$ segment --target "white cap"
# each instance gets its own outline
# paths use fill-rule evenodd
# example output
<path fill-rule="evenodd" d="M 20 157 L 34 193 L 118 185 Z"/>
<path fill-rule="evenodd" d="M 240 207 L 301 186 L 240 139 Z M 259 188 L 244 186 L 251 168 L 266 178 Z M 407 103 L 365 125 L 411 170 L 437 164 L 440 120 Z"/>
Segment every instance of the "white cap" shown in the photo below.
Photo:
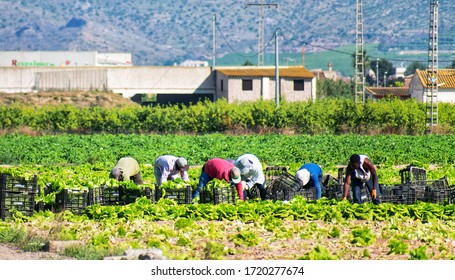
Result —
<path fill-rule="evenodd" d="M 179 157 L 178 159 L 177 157 L 176 164 L 179 169 L 181 169 L 187 166 L 187 162 L 185 158 L 181 157 Z"/>
<path fill-rule="evenodd" d="M 302 183 L 304 187 L 309 181 L 310 179 L 310 172 L 306 169 L 301 169 L 297 171 L 296 174 L 297 179 L 299 179 Z"/>

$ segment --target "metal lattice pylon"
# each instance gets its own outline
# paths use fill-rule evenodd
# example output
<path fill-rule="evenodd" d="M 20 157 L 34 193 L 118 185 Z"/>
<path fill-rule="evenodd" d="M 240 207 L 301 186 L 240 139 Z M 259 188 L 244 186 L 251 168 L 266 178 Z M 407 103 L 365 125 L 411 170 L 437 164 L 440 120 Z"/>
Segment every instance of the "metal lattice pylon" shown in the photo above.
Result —
<path fill-rule="evenodd" d="M 439 26 L 438 17 L 438 0 L 430 0 L 430 15 L 429 38 L 428 60 L 427 79 L 427 85 L 425 89 L 426 105 L 426 133 L 432 133 L 434 128 L 438 123 L 438 104 L 437 100 L 438 94 L 438 24 Z"/>
<path fill-rule="evenodd" d="M 363 4 L 362 0 L 356 0 L 356 36 L 355 59 L 355 92 L 354 94 L 355 102 L 365 102 L 365 90 L 364 67 L 365 58 L 364 55 L 364 49 L 363 26 Z"/>
<path fill-rule="evenodd" d="M 265 0 L 261 0 L 260 3 L 254 3 L 246 4 L 246 7 L 255 6 L 259 7 L 258 8 L 258 61 L 257 63 L 259 67 L 264 65 L 265 40 L 264 42 L 265 30 L 265 8 L 269 8 L 273 7 L 278 8 L 278 4 L 274 3 L 265 3 Z"/>

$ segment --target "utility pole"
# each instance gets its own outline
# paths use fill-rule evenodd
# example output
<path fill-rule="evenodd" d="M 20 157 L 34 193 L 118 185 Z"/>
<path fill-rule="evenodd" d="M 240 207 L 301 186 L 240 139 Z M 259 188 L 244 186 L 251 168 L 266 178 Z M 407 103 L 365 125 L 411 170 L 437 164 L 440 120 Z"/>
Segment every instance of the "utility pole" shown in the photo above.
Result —
<path fill-rule="evenodd" d="M 363 4 L 362 0 L 356 0 L 356 36 L 355 59 L 355 87 L 354 98 L 356 103 L 363 102 L 364 104 L 365 98 L 365 88 L 364 65 L 364 49 L 363 26 Z"/>
<path fill-rule="evenodd" d="M 377 79 L 376 83 L 376 86 L 379 87 L 379 58 L 377 58 L 376 61 L 376 81 Z"/>
<path fill-rule="evenodd" d="M 216 14 L 213 14 L 212 23 L 212 68 L 215 69 L 216 65 Z"/>
<path fill-rule="evenodd" d="M 279 54 L 278 35 L 278 30 L 276 30 L 275 33 L 275 87 L 275 97 L 276 105 L 277 109 L 279 105 L 280 93 L 280 86 L 279 67 Z"/>
<path fill-rule="evenodd" d="M 384 74 L 384 87 L 387 87 L 387 71 L 385 71 Z"/>
<path fill-rule="evenodd" d="M 258 61 L 257 65 L 260 66 L 264 65 L 264 45 L 265 23 L 265 8 L 278 8 L 278 4 L 276 3 L 265 3 L 264 4 L 265 0 L 261 0 L 261 3 L 254 3 L 246 4 L 246 7 L 258 7 Z"/>
<path fill-rule="evenodd" d="M 430 14 L 429 37 L 428 64 L 426 85 L 425 89 L 426 95 L 426 120 L 426 133 L 432 133 L 434 128 L 438 123 L 438 104 L 437 100 L 438 94 L 438 26 L 438 9 L 439 5 L 437 0 L 430 0 Z"/>

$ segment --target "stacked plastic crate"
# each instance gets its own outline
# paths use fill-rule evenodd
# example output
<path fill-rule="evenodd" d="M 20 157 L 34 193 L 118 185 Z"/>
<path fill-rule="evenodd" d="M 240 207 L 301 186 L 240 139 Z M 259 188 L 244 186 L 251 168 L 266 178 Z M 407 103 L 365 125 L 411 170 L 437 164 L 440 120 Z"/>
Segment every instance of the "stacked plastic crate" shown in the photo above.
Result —
<path fill-rule="evenodd" d="M 0 188 L 0 216 L 2 220 L 4 220 L 11 217 L 15 210 L 26 216 L 31 216 L 35 209 L 35 196 L 39 194 L 39 188 L 37 182 L 37 177 L 36 175 L 29 179 L 21 177 L 15 177 L 9 174 L 0 174 L 0 179 L 1 183 Z"/>

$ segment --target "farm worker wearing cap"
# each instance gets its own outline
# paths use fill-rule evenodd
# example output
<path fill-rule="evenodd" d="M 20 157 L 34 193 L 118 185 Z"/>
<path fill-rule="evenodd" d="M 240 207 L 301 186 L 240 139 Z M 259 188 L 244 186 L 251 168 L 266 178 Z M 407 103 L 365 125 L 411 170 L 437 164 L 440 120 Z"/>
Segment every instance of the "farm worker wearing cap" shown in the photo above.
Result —
<path fill-rule="evenodd" d="M 265 185 L 265 177 L 263 173 L 262 166 L 259 160 L 255 155 L 249 154 L 243 154 L 235 161 L 234 165 L 240 169 L 242 181 L 245 181 L 246 183 L 244 191 L 244 196 L 246 198 L 247 190 L 255 186 L 258 187 L 262 201 L 266 199 L 266 193 L 264 185 Z"/>
<path fill-rule="evenodd" d="M 296 178 L 299 179 L 305 189 L 306 188 L 315 187 L 316 191 L 316 199 L 320 199 L 321 197 L 321 185 L 323 174 L 322 175 L 322 170 L 320 166 L 314 163 L 307 163 L 303 165 L 302 165 L 298 171 L 296 173 Z"/>
<path fill-rule="evenodd" d="M 171 155 L 164 155 L 159 157 L 155 160 L 154 167 L 154 173 L 156 180 L 157 187 L 163 183 L 169 180 L 174 181 L 177 177 L 179 173 L 183 181 L 189 182 L 189 177 L 187 172 L 189 168 L 188 164 L 186 159 L 182 157 L 178 157 Z"/>
<path fill-rule="evenodd" d="M 192 197 L 193 199 L 198 197 L 203 187 L 207 186 L 207 183 L 215 178 L 220 180 L 224 180 L 236 186 L 236 189 L 238 193 L 240 200 L 244 199 L 242 188 L 242 184 L 240 174 L 240 170 L 231 163 L 224 159 L 218 158 L 214 158 L 207 161 L 202 168 L 202 171 L 200 176 L 199 183 L 197 189 L 193 192 Z"/>
<path fill-rule="evenodd" d="M 378 185 L 378 178 L 375 167 L 370 160 L 366 155 L 353 154 L 350 159 L 349 163 L 346 169 L 345 181 L 344 186 L 343 199 L 344 201 L 347 197 L 350 185 L 352 187 L 353 197 L 353 203 L 362 203 L 361 196 L 361 189 L 364 183 L 365 183 L 371 195 L 374 204 L 380 204 L 380 191 Z"/>
<path fill-rule="evenodd" d="M 130 157 L 121 157 L 111 171 L 109 177 L 118 180 L 118 181 L 133 180 L 136 185 L 142 184 L 143 182 L 141 175 L 140 168 L 138 163 L 134 158 Z"/>

